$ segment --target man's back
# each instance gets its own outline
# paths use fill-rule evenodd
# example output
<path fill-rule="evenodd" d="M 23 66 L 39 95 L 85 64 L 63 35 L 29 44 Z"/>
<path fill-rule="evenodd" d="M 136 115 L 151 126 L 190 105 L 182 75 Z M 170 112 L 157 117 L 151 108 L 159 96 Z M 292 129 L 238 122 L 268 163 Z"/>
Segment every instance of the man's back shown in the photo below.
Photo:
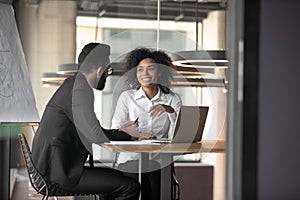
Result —
<path fill-rule="evenodd" d="M 47 105 L 39 127 L 33 141 L 32 155 L 33 161 L 38 169 L 45 177 L 48 181 L 60 184 L 57 187 L 67 192 L 76 193 L 101 194 L 109 193 L 115 198 L 125 200 L 137 200 L 139 197 L 139 192 L 140 186 L 138 182 L 127 177 L 115 169 L 99 167 L 84 167 L 88 152 L 92 153 L 92 143 L 100 143 L 109 141 L 109 139 L 126 140 L 131 140 L 132 136 L 125 132 L 116 130 L 106 130 L 101 127 L 94 112 L 94 97 L 92 87 L 100 89 L 95 85 L 102 80 L 104 85 L 107 73 L 100 79 L 102 66 L 109 64 L 109 58 L 110 48 L 107 44 L 91 43 L 84 46 L 79 56 L 78 61 L 80 68 L 78 73 L 65 81 L 55 93 Z M 133 124 L 124 128 L 131 131 L 135 135 L 140 134 L 132 129 Z"/>
<path fill-rule="evenodd" d="M 71 185 L 75 184 L 78 180 L 84 165 L 88 152 L 82 143 L 79 137 L 75 126 L 73 122 L 72 105 L 72 92 L 75 79 L 75 76 L 66 80 L 53 96 L 47 105 L 38 129 L 33 141 L 33 146 L 32 153 L 33 161 L 36 165 L 38 169 L 48 180 L 64 185 L 64 184 Z"/>

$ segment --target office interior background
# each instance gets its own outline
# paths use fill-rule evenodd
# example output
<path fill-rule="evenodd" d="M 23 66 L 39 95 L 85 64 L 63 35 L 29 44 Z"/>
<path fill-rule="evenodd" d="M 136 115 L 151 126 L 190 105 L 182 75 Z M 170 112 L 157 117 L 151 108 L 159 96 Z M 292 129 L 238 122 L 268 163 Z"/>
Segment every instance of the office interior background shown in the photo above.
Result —
<path fill-rule="evenodd" d="M 76 63 L 76 58 L 84 44 L 91 42 L 105 42 L 112 46 L 111 62 L 119 62 L 126 53 L 136 47 L 143 46 L 161 49 L 175 54 L 180 51 L 213 50 L 225 51 L 226 58 L 229 62 L 226 67 L 213 66 L 209 68 L 199 67 L 197 80 L 202 76 L 207 82 L 206 87 L 198 80 L 194 83 L 187 81 L 182 85 L 173 88 L 180 95 L 184 105 L 207 105 L 212 108 L 205 129 L 204 139 L 227 139 L 226 153 L 207 155 L 196 154 L 178 158 L 177 167 L 192 167 L 194 180 L 190 180 L 197 188 L 201 188 L 203 172 L 201 169 L 207 167 L 214 170 L 204 171 L 211 175 L 206 179 L 211 185 L 204 184 L 199 194 L 193 190 L 194 195 L 201 195 L 205 198 L 218 200 L 227 199 L 300 199 L 299 172 L 300 162 L 296 155 L 299 150 L 297 143 L 299 138 L 299 116 L 300 112 L 298 87 L 300 80 L 300 73 L 297 60 L 300 30 L 295 21 L 299 15 L 300 2 L 293 0 L 282 1 L 262 0 L 249 1 L 227 0 L 215 0 L 199 1 L 197 7 L 195 1 L 186 0 L 180 1 L 153 1 L 149 0 L 137 1 L 110 1 L 84 0 L 78 1 L 30 0 L 2 1 L 0 3 L 12 3 L 15 10 L 16 18 L 39 114 L 42 115 L 45 105 L 60 83 L 65 77 L 56 73 L 60 65 Z M 100 105 L 97 109 L 104 115 L 98 117 L 105 128 L 109 127 L 112 114 L 115 88 L 120 76 L 110 76 L 105 90 L 95 95 Z M 109 163 L 115 156 L 103 151 L 103 161 Z"/>

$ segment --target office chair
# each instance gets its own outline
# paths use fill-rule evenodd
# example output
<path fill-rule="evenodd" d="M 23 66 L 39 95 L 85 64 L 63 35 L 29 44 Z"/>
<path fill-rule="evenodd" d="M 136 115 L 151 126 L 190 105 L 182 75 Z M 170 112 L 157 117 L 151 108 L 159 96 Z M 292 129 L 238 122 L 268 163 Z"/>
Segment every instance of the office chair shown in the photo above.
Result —
<path fill-rule="evenodd" d="M 180 186 L 176 176 L 174 164 L 172 162 L 172 194 L 171 199 L 174 200 L 179 200 L 180 198 Z"/>
<path fill-rule="evenodd" d="M 101 200 L 101 195 L 99 194 L 90 194 L 72 193 L 65 191 L 58 186 L 57 184 L 47 181 L 39 172 L 32 161 L 31 155 L 31 151 L 28 144 L 25 136 L 23 133 L 19 133 L 18 136 L 20 145 L 24 159 L 30 181 L 32 186 L 37 192 L 39 194 L 43 195 L 43 196 L 42 200 L 48 200 L 49 195 L 50 196 L 54 196 L 55 198 L 59 196 L 72 196 L 93 195 L 95 199 L 96 200 L 98 199 Z"/>

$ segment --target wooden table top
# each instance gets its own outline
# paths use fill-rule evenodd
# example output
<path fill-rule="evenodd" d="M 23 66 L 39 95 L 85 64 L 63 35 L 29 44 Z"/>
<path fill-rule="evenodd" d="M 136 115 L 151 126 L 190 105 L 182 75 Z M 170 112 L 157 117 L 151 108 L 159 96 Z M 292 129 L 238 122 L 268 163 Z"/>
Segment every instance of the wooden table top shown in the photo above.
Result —
<path fill-rule="evenodd" d="M 143 144 L 112 144 L 108 143 L 102 144 L 98 144 L 102 147 L 112 152 L 141 152 L 162 153 L 197 153 L 201 152 L 224 153 L 225 151 L 225 140 L 204 140 L 198 143 L 161 143 L 149 144 L 151 143 Z"/>

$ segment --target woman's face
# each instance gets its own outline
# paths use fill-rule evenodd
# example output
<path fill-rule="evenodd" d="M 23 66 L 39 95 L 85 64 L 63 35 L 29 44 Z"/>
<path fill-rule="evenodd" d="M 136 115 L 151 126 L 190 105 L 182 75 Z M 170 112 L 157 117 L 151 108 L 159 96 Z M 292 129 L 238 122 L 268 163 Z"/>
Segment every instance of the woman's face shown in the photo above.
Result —
<path fill-rule="evenodd" d="M 158 74 L 158 69 L 157 64 L 154 60 L 150 58 L 146 58 L 146 59 L 141 60 L 137 67 L 136 75 L 138 80 L 142 87 L 146 87 L 157 84 Z"/>

